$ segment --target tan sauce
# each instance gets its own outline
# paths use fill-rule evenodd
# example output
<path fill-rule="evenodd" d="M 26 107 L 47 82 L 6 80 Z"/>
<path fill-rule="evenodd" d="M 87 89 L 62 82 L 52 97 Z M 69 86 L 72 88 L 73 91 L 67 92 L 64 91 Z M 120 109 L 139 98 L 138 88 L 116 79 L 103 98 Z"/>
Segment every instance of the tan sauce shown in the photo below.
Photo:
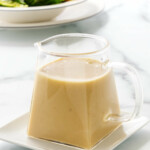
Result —
<path fill-rule="evenodd" d="M 72 145 L 83 148 L 91 148 L 102 139 L 105 137 L 120 125 L 120 123 L 113 122 L 107 121 L 107 117 L 111 114 L 119 114 L 119 107 L 118 100 L 113 73 L 111 70 L 104 68 L 102 64 L 98 61 L 90 59 L 71 59 L 60 59 L 44 66 L 37 71 L 35 85 L 32 102 L 31 111 L 28 129 L 28 135 L 33 137 L 45 139 L 55 141 Z"/>

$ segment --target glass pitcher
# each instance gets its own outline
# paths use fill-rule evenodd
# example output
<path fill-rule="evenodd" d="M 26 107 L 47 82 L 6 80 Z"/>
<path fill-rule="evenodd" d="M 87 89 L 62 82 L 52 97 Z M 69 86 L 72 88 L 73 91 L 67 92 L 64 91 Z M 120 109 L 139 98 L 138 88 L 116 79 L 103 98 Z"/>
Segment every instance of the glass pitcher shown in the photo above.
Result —
<path fill-rule="evenodd" d="M 88 34 L 71 33 L 67 34 L 57 35 L 36 43 L 35 45 L 39 50 L 38 60 L 31 109 L 28 130 L 28 135 L 32 137 L 53 141 L 85 149 L 89 149 L 95 146 L 100 141 L 106 137 L 120 126 L 124 122 L 133 119 L 139 115 L 142 104 L 142 89 L 136 70 L 128 64 L 119 62 L 112 62 L 110 59 L 110 46 L 107 40 L 102 37 Z M 133 101 L 132 109 L 129 109 L 127 100 L 123 101 L 119 98 L 114 77 L 114 71 L 119 69 L 121 73 L 127 74 L 132 81 L 134 89 L 135 97 Z"/>

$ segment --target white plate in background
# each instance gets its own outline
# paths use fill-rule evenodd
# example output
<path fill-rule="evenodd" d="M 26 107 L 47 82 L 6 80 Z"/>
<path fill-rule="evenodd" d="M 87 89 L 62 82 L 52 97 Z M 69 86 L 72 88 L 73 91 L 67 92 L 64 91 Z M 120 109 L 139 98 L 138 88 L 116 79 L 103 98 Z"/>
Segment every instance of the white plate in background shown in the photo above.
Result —
<path fill-rule="evenodd" d="M 104 3 L 103 0 L 88 0 L 84 2 L 77 5 L 70 6 L 66 8 L 65 9 L 62 13 L 52 20 L 44 22 L 22 23 L 11 23 L 5 22 L 1 20 L 0 21 L 0 28 L 36 28 L 52 26 L 57 25 L 69 23 L 85 19 L 93 16 L 97 14 L 102 11 L 104 7 Z"/>
<path fill-rule="evenodd" d="M 1 140 L 12 143 L 28 148 L 36 150 L 80 150 L 82 149 L 72 147 L 70 146 L 66 146 L 66 145 L 53 142 L 44 140 L 38 139 L 29 138 L 26 133 L 27 131 L 27 127 L 29 114 L 28 113 L 24 115 L 6 125 L 1 128 L 0 129 L 0 140 Z M 140 117 L 138 118 L 133 120 L 122 124 L 119 128 L 114 131 L 108 136 L 101 141 L 93 150 L 112 150 L 128 138 L 133 134 L 144 126 L 149 122 L 149 119 L 145 117 Z"/>
<path fill-rule="evenodd" d="M 69 1 L 62 3 L 50 5 L 42 6 L 23 7 L 4 7 L 1 6 L 0 9 L 0 20 L 3 21 L 13 23 L 26 23 L 41 22 L 51 20 L 58 16 L 60 14 L 65 10 L 65 8 L 82 3 L 83 2 L 87 0 L 72 0 L 70 1 Z"/>

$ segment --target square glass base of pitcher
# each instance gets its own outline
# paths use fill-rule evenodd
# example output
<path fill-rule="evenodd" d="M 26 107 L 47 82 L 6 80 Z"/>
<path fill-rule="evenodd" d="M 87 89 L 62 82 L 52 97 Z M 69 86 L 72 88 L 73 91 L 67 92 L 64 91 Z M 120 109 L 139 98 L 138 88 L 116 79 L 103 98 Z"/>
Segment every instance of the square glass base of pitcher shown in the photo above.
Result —
<path fill-rule="evenodd" d="M 105 128 L 104 125 L 96 131 L 88 136 L 89 133 L 78 133 L 78 136 L 74 136 L 74 135 L 70 133 L 69 135 L 57 136 L 58 135 L 52 136 L 52 135 L 48 137 L 46 136 L 37 136 L 29 135 L 29 137 L 33 138 L 46 140 L 51 141 L 55 143 L 62 144 L 70 147 L 71 148 L 75 149 L 79 149 L 94 150 L 99 144 L 104 139 L 114 131 L 120 127 L 121 123 L 111 123 L 110 125 L 110 122 L 105 124 Z M 123 133 L 123 128 L 122 131 Z"/>

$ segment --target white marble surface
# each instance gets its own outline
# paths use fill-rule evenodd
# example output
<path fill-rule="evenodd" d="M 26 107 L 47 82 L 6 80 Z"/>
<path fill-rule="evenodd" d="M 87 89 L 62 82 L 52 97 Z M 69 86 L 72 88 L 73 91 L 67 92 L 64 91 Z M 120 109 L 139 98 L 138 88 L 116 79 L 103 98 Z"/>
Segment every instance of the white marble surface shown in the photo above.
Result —
<path fill-rule="evenodd" d="M 33 85 L 34 73 L 36 61 L 37 54 L 37 50 L 33 47 L 33 43 L 37 41 L 41 40 L 53 35 L 63 33 L 74 32 L 89 33 L 103 36 L 108 39 L 112 46 L 112 60 L 124 61 L 131 64 L 139 71 L 144 89 L 144 108 L 142 113 L 150 118 L 150 48 L 150 0 L 111 0 L 116 3 L 112 4 L 113 3 L 107 3 L 105 11 L 101 14 L 89 19 L 66 25 L 41 29 L 23 30 L 4 30 L 0 29 L 0 126 L 1 126 L 20 115 L 29 110 Z M 150 147 L 150 124 L 149 124 L 115 149 L 116 150 L 148 150 Z M 27 150 L 26 148 L 20 147 L 16 145 L 10 144 L 0 141 L 0 150 Z M 106 0 L 109 2 L 110 0 Z"/>

